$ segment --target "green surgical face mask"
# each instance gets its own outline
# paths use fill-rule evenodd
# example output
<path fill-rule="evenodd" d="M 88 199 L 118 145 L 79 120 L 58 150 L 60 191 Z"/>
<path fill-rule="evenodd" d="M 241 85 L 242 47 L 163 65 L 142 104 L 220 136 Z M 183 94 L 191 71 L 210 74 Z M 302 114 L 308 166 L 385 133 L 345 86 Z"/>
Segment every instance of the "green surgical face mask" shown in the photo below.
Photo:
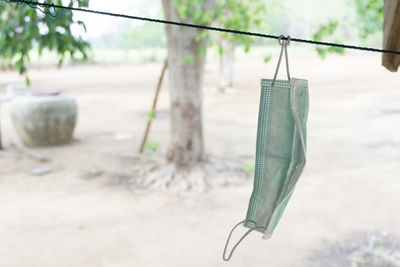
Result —
<path fill-rule="evenodd" d="M 257 134 L 256 164 L 253 190 L 248 208 L 246 219 L 235 226 L 230 233 L 224 249 L 223 259 L 228 261 L 239 244 L 251 231 L 257 231 L 264 234 L 263 238 L 270 238 L 294 190 L 296 183 L 302 172 L 306 162 L 306 125 L 309 105 L 308 84 L 306 80 L 290 78 L 287 53 L 287 47 L 290 37 L 285 40 L 279 39 L 282 49 L 273 81 L 264 79 L 260 82 L 262 87 L 259 111 Z M 249 229 L 235 245 L 228 256 L 226 256 L 227 246 L 233 231 L 242 224 Z M 288 81 L 276 80 L 277 75 L 282 57 L 283 51 L 285 51 L 286 65 L 288 77 Z"/>

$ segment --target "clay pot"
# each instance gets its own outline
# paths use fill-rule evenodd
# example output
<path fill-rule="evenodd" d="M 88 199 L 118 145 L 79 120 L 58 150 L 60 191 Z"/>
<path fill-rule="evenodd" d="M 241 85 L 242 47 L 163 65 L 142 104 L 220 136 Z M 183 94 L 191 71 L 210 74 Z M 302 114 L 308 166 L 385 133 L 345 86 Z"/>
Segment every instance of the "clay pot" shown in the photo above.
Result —
<path fill-rule="evenodd" d="M 77 105 L 74 98 L 62 95 L 25 95 L 27 96 L 18 97 L 11 101 L 10 106 L 12 121 L 21 140 L 25 145 L 32 146 L 44 146 L 65 144 L 71 141 L 76 123 L 77 119 Z"/>

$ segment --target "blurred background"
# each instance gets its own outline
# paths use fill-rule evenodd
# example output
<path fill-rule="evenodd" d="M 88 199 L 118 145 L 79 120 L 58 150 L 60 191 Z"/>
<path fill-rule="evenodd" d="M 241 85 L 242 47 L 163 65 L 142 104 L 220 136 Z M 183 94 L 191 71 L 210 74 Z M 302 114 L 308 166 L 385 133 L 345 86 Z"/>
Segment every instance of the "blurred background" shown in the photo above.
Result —
<path fill-rule="evenodd" d="M 112 267 L 139 266 L 277 266 L 400 266 L 400 216 L 398 203 L 400 188 L 398 172 L 400 165 L 400 77 L 381 66 L 382 54 L 292 43 L 288 47 L 291 76 L 309 81 L 310 105 L 308 128 L 308 163 L 290 202 L 271 240 L 262 240 L 259 234 L 253 233 L 242 243 L 229 263 L 222 262 L 222 252 L 229 231 L 235 223 L 244 219 L 253 184 L 260 85 L 260 80 L 273 78 L 280 50 L 278 41 L 216 33 L 106 16 L 31 6 L 0 1 L 0 237 L 0 266 L 9 267 L 97 266 Z M 244 1 L 180 0 L 115 1 L 93 0 L 56 1 L 55 3 L 90 9 L 271 34 L 381 48 L 383 40 L 383 2 L 366 0 L 322 0 L 296 1 L 248 0 Z M 285 80 L 286 74 L 283 67 L 278 76 Z M 242 229 L 233 238 L 239 239 Z"/>

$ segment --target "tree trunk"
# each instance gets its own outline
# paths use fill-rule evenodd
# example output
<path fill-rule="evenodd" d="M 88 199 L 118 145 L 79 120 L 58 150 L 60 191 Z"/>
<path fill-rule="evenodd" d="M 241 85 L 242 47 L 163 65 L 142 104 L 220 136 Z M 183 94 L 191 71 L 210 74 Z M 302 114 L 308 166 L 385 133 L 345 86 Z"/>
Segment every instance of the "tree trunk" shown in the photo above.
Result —
<path fill-rule="evenodd" d="M 384 0 L 384 37 L 383 48 L 389 50 L 400 50 L 400 23 L 399 19 L 400 15 L 400 0 Z M 390 71 L 397 72 L 398 68 L 400 64 L 400 55 L 390 54 L 382 54 L 382 65 L 386 67 Z"/>
<path fill-rule="evenodd" d="M 177 167 L 191 167 L 203 159 L 204 152 L 202 118 L 202 90 L 205 58 L 198 54 L 200 46 L 205 46 L 205 42 L 196 41 L 196 37 L 202 30 L 170 25 L 166 26 L 168 57 L 169 79 L 171 104 L 170 105 L 170 115 L 171 131 L 170 144 L 168 154 L 168 159 L 177 165 Z M 166 20 L 182 21 L 179 16 L 173 0 L 162 0 L 165 17 Z M 206 0 L 204 5 L 210 5 L 215 0 Z"/>
<path fill-rule="evenodd" d="M 228 87 L 232 87 L 233 85 L 233 69 L 234 55 L 234 51 L 235 45 L 227 40 L 222 40 L 223 52 L 223 53 L 220 57 L 220 69 L 219 86 L 219 90 L 220 92 L 224 92 Z"/>

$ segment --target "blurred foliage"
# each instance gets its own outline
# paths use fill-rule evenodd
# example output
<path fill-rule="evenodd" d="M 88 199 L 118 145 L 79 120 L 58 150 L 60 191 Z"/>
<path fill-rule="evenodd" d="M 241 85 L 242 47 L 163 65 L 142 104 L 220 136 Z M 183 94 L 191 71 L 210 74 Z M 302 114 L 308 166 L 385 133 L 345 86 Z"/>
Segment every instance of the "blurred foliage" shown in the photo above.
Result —
<path fill-rule="evenodd" d="M 330 21 L 329 23 L 324 25 L 320 25 L 318 31 L 313 35 L 313 39 L 316 41 L 322 41 L 324 36 L 333 34 L 337 28 L 338 24 L 338 21 Z M 337 53 L 343 55 L 345 51 L 343 48 L 339 47 L 332 47 L 324 48 L 316 45 L 316 49 L 319 56 L 324 60 L 328 52 L 329 53 Z M 333 42 L 337 42 L 339 41 L 335 41 Z"/>
<path fill-rule="evenodd" d="M 124 32 L 122 36 L 122 41 L 125 48 L 141 49 L 151 47 L 156 47 L 158 48 L 165 47 L 165 38 L 161 38 L 161 36 L 164 36 L 164 29 L 161 25 L 154 23 L 145 23 L 129 30 Z"/>
<path fill-rule="evenodd" d="M 76 58 L 76 54 L 80 54 L 81 58 L 87 59 L 87 52 L 90 47 L 89 43 L 85 41 L 79 36 L 74 36 L 71 30 L 71 26 L 78 25 L 86 30 L 83 21 L 74 21 L 72 12 L 67 10 L 57 11 L 45 7 L 41 8 L 24 4 L 11 3 L 14 1 L 0 1 L 0 59 L 2 63 L 19 71 L 20 75 L 26 73 L 29 60 L 29 52 L 37 47 L 40 56 L 45 48 L 58 54 L 58 67 L 62 65 L 64 59 L 68 55 L 72 58 Z M 88 7 L 89 0 L 70 0 L 68 6 Z M 51 3 L 62 5 L 63 0 L 55 0 Z M 28 77 L 26 82 L 29 83 Z"/>
<path fill-rule="evenodd" d="M 216 0 L 214 8 L 207 10 L 204 9 L 204 0 L 173 0 L 177 8 L 179 15 L 182 20 L 202 25 L 213 25 L 219 27 L 244 31 L 248 31 L 254 26 L 259 26 L 265 13 L 265 8 L 262 0 Z M 205 40 L 208 45 L 216 47 L 221 56 L 223 53 L 223 47 L 220 40 L 227 40 L 232 43 L 243 45 L 245 52 L 249 51 L 250 47 L 253 42 L 253 38 L 243 35 L 206 31 L 201 31 L 197 37 L 197 41 Z M 206 53 L 206 47 L 200 47 L 198 52 L 204 57 Z"/>
<path fill-rule="evenodd" d="M 359 25 L 359 34 L 362 39 L 366 39 L 369 35 L 374 33 L 378 31 L 382 31 L 383 27 L 384 9 L 384 0 L 353 0 L 356 6 L 357 14 L 356 20 L 356 24 Z"/>
<path fill-rule="evenodd" d="M 384 9 L 384 1 L 380 0 L 347 0 L 347 5 L 354 5 L 356 14 L 354 25 L 357 29 L 359 36 L 362 40 L 366 40 L 368 36 L 374 34 L 383 30 Z M 328 36 L 334 36 L 338 29 L 340 24 L 338 20 L 330 21 L 326 24 L 320 25 L 318 29 L 314 35 L 314 40 L 318 41 L 322 41 L 323 37 Z M 341 48 L 333 47 L 324 48 L 317 46 L 316 49 L 321 58 L 324 59 L 328 53 L 333 53 L 344 54 L 345 50 Z M 348 23 L 348 21 L 344 21 L 343 24 Z M 344 28 L 345 28 L 345 25 L 340 25 Z M 336 39 L 334 42 L 338 42 Z"/>

